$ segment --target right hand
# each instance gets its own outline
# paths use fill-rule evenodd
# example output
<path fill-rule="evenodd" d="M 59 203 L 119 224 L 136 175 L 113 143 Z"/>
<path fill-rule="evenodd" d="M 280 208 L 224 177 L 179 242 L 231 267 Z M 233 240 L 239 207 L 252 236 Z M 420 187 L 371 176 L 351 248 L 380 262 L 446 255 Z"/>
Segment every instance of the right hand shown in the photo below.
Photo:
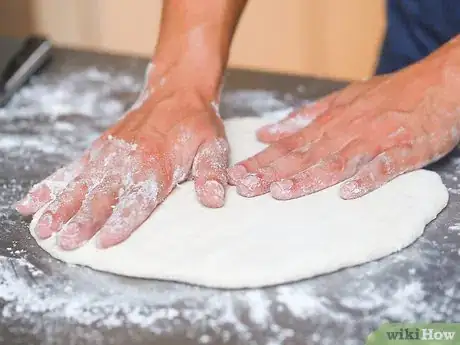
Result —
<path fill-rule="evenodd" d="M 221 207 L 224 203 L 229 150 L 222 122 L 212 101 L 218 99 L 217 95 L 209 96 L 192 87 L 184 87 L 183 77 L 172 75 L 166 78 L 149 78 L 140 103 L 131 110 L 117 123 L 103 134 L 86 152 L 81 159 L 66 166 L 33 187 L 24 199 L 16 203 L 17 210 L 24 215 L 32 215 L 48 203 L 34 230 L 39 238 L 45 239 L 58 232 L 58 243 L 62 249 L 70 250 L 81 246 L 98 232 L 97 245 L 102 248 L 110 247 L 124 240 L 141 225 L 178 184 L 191 176 L 194 180 L 197 197 L 202 204 L 208 207 Z"/>

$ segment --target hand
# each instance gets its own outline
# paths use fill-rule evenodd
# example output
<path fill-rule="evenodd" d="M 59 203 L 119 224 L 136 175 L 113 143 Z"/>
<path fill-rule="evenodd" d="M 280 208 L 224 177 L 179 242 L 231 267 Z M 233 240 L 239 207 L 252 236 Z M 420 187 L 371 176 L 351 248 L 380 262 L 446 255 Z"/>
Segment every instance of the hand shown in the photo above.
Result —
<path fill-rule="evenodd" d="M 211 100 L 196 89 L 179 87 L 183 85 L 174 75 L 167 78 L 151 77 L 138 102 L 115 126 L 102 135 L 80 159 L 63 168 L 32 188 L 25 198 L 16 205 L 18 211 L 26 216 L 32 214 L 51 201 L 37 223 L 36 233 L 42 240 L 59 231 L 58 243 L 64 249 L 69 250 L 79 247 L 98 232 L 98 247 L 105 248 L 116 244 L 126 239 L 137 227 L 141 225 L 174 188 L 179 183 L 191 176 L 194 180 L 197 197 L 202 204 L 209 207 L 221 207 L 224 203 L 226 180 L 226 170 L 228 166 L 228 148 L 223 125 Z"/>
<path fill-rule="evenodd" d="M 460 100 L 457 95 L 459 70 L 448 63 L 444 55 L 440 55 L 396 73 L 353 84 L 341 91 L 334 93 L 312 105 L 308 105 L 290 115 L 279 123 L 261 128 L 257 133 L 258 140 L 271 144 L 263 151 L 231 168 L 229 172 L 230 183 L 235 184 L 239 193 L 244 196 L 251 197 L 270 192 L 274 198 L 282 200 L 295 198 L 310 194 L 349 179 L 340 187 L 340 196 L 345 199 L 353 199 L 367 194 L 403 173 L 417 169 L 437 160 L 451 151 L 459 141 L 460 125 Z"/>

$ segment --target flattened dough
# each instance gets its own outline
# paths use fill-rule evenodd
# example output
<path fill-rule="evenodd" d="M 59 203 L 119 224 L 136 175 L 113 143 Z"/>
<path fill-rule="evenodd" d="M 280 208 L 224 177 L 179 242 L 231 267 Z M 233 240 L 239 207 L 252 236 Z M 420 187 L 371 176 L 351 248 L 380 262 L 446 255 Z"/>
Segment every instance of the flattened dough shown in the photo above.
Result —
<path fill-rule="evenodd" d="M 255 198 L 239 197 L 233 187 L 229 189 L 225 207 L 218 209 L 207 209 L 197 202 L 192 182 L 181 184 L 149 219 L 124 243 L 105 250 L 96 249 L 93 239 L 81 248 L 73 251 L 62 251 L 55 244 L 56 238 L 36 242 L 54 257 L 66 262 L 88 266 L 98 270 L 129 276 L 172 280 L 213 287 L 233 288 L 256 287 L 288 282 L 311 277 L 384 257 L 409 245 L 423 233 L 425 226 L 447 205 L 448 193 L 440 178 L 436 173 L 424 170 L 419 170 L 399 177 L 371 194 L 355 200 L 345 201 L 338 196 L 338 185 L 309 196 L 289 201 L 277 201 L 266 195 Z M 254 131 L 268 121 L 258 118 L 226 120 L 226 127 L 232 150 L 232 162 L 236 162 L 263 149 L 264 145 L 256 141 Z"/>

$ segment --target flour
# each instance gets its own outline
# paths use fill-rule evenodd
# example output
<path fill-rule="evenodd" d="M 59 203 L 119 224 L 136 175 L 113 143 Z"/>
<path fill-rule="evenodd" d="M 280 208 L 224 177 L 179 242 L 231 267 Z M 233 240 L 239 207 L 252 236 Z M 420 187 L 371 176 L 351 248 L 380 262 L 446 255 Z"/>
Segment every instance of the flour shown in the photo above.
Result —
<path fill-rule="evenodd" d="M 0 108 L 0 117 L 30 117 L 40 113 L 55 117 L 76 113 L 92 116 L 113 113 L 121 113 L 123 109 L 122 101 L 107 97 L 114 92 L 138 92 L 141 86 L 132 76 L 124 75 L 114 75 L 92 67 L 84 70 L 68 74 L 63 78 L 50 78 L 45 75 L 33 78 L 30 85 L 21 89 L 12 99 L 5 108 Z"/>
<path fill-rule="evenodd" d="M 106 128 L 120 118 L 127 108 L 127 103 L 120 99 L 120 95 L 129 95 L 129 100 L 133 101 L 143 85 L 131 76 L 120 73 L 110 73 L 93 67 L 89 67 L 61 76 L 53 77 L 46 74 L 32 78 L 30 84 L 19 91 L 4 108 L 0 108 L 0 126 L 8 135 L 0 135 L 0 150 L 11 151 L 24 156 L 31 155 L 33 161 L 38 151 L 49 154 L 57 154 L 64 155 L 68 161 L 76 156 L 89 146 L 92 141 L 97 138 L 102 128 Z M 31 128 L 31 122 L 35 122 L 35 128 Z"/>
<path fill-rule="evenodd" d="M 261 113 L 263 114 L 260 115 L 271 120 L 274 122 L 281 120 L 287 117 L 295 108 L 293 107 L 289 107 L 278 110 Z"/>
<path fill-rule="evenodd" d="M 304 115 L 297 115 L 285 120 L 281 123 L 275 125 L 270 128 L 270 133 L 274 134 L 277 133 L 293 133 L 309 125 L 313 120 L 313 118 L 310 118 Z"/>
<path fill-rule="evenodd" d="M 34 78 L 32 83 L 15 96 L 6 109 L 0 109 L 0 157 L 0 239 L 10 250 L 0 248 L 0 301 L 0 319 L 9 332 L 26 333 L 43 336 L 48 344 L 58 344 L 61 339 L 66 345 L 83 343 L 102 344 L 108 343 L 145 344 L 153 332 L 162 338 L 179 333 L 204 344 L 231 342 L 232 336 L 239 339 L 238 344 L 279 345 L 283 344 L 357 345 L 384 320 L 418 320 L 459 322 L 460 292 L 455 286 L 460 271 L 458 263 L 450 263 L 440 252 L 448 248 L 449 240 L 442 242 L 436 240 L 436 234 L 449 232 L 458 237 L 458 229 L 445 230 L 446 216 L 431 225 L 425 236 L 409 249 L 382 260 L 305 282 L 260 290 L 230 292 L 199 288 L 178 284 L 122 279 L 83 268 L 61 264 L 43 255 L 27 235 L 27 221 L 19 218 L 10 205 L 24 195 L 32 183 L 37 182 L 84 150 L 103 128 L 114 122 L 137 96 L 142 87 L 142 77 L 136 80 L 127 74 L 107 71 L 103 66 L 74 68 L 72 72 Z M 253 113 L 277 120 L 291 112 L 293 108 L 274 92 L 261 90 L 241 90 L 222 94 L 221 105 L 236 111 L 251 109 Z M 452 178 L 442 174 L 450 189 L 451 199 L 448 212 L 459 215 L 454 188 L 460 190 Z M 122 329 L 113 337 L 102 332 L 106 330 Z M 460 226 L 460 219 L 449 219 L 451 226 Z M 24 136 L 19 130 L 40 129 Z M 408 275 L 408 269 L 415 269 L 415 273 Z M 298 86 L 303 93 L 306 87 Z"/>
<path fill-rule="evenodd" d="M 155 68 L 155 66 L 153 63 L 149 63 L 147 66 L 144 77 L 144 81 L 141 90 L 137 99 L 131 107 L 130 110 L 135 110 L 139 108 L 148 98 L 153 92 L 154 91 L 153 87 L 149 84 L 149 79 L 151 75 Z"/>
<path fill-rule="evenodd" d="M 277 97 L 277 93 L 272 91 L 266 90 L 238 90 L 234 91 L 231 91 L 223 94 L 223 101 L 230 106 L 240 108 L 244 108 L 249 109 L 258 114 L 265 113 L 269 111 L 277 110 L 286 108 L 285 102 Z"/>
<path fill-rule="evenodd" d="M 291 93 L 287 93 L 281 94 L 277 92 L 266 90 L 239 90 L 235 91 L 228 91 L 224 93 L 222 98 L 225 105 L 230 111 L 230 113 L 249 113 L 269 119 L 275 122 L 285 118 L 295 110 L 305 105 L 313 105 L 316 103 L 307 99 L 298 99 Z M 305 127 L 311 121 L 306 121 L 307 119 L 303 118 L 302 120 L 298 119 L 291 122 L 293 124 L 298 124 L 305 123 Z M 306 91 L 301 86 L 299 93 Z"/>
<path fill-rule="evenodd" d="M 319 284 L 299 284 L 271 289 L 236 292 L 221 292 L 173 284 L 166 286 L 162 284 L 140 285 L 121 283 L 117 278 L 86 270 L 80 270 L 71 266 L 63 270 L 63 277 L 49 276 L 23 259 L 0 258 L 0 298 L 7 301 L 0 316 L 5 319 L 24 318 L 32 322 L 38 322 L 38 314 L 44 315 L 45 319 L 63 320 L 81 325 L 98 325 L 98 327 L 115 328 L 128 325 L 141 327 L 157 334 L 173 334 L 175 329 L 187 327 L 194 336 L 208 342 L 216 341 L 222 328 L 228 326 L 231 333 L 237 332 L 243 339 L 250 341 L 258 329 L 268 333 L 264 344 L 280 343 L 295 336 L 291 325 L 278 318 L 287 312 L 301 322 L 314 319 L 318 326 L 310 336 L 303 334 L 304 339 L 318 339 L 320 344 L 336 344 L 336 337 L 327 328 L 331 323 L 341 328 L 350 322 L 344 308 L 358 309 L 366 314 L 367 321 L 361 324 L 366 327 L 363 335 L 383 319 L 417 320 L 422 312 L 425 318 L 435 320 L 455 310 L 455 306 L 447 306 L 444 315 L 428 314 L 429 306 L 422 300 L 426 293 L 421 282 L 416 279 L 408 284 L 398 283 L 394 286 L 389 285 L 378 287 L 365 280 L 343 284 L 344 288 L 337 287 L 334 298 L 325 296 L 330 289 L 321 289 Z M 388 265 L 371 264 L 367 274 L 372 277 L 386 272 Z M 340 337 L 345 341 L 351 336 L 353 330 L 349 329 Z M 34 277 L 35 284 L 25 274 L 20 272 L 27 272 Z M 338 299 L 342 311 L 335 306 Z M 450 294 L 459 295 L 451 289 Z M 244 312 L 249 317 L 245 321 Z M 361 343 L 357 341 L 349 344 Z M 205 329 L 207 333 L 201 334 Z"/>
<path fill-rule="evenodd" d="M 456 196 L 460 196 L 460 183 L 459 179 L 460 171 L 460 157 L 446 157 L 451 163 L 453 167 L 453 172 L 443 172 L 443 176 L 446 181 L 448 181 L 449 188 L 448 189 L 449 193 Z M 460 236 L 460 214 L 453 214 L 453 215 L 450 221 L 452 223 L 448 225 L 448 230 L 452 232 L 457 232 Z M 460 201 L 455 201 L 459 204 L 460 204 Z"/>
<path fill-rule="evenodd" d="M 219 110 L 219 103 L 217 101 L 213 101 L 210 103 L 212 108 L 217 116 L 220 117 L 221 117 Z"/>

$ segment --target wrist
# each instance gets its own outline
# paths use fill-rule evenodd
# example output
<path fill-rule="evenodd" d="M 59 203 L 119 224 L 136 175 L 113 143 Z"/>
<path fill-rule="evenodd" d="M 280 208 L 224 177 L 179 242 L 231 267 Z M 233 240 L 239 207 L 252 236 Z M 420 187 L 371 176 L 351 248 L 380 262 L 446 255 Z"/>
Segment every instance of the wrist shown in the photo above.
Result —
<path fill-rule="evenodd" d="M 201 93 L 206 100 L 213 101 L 218 99 L 221 88 L 222 78 L 225 68 L 225 64 L 217 54 L 208 53 L 204 51 L 195 53 L 190 51 L 184 52 L 174 52 L 174 50 L 164 50 L 166 51 L 156 52 L 152 59 L 152 66 L 149 78 L 149 82 L 154 88 L 158 88 L 193 89 Z"/>
<path fill-rule="evenodd" d="M 214 100 L 218 97 L 221 88 L 222 76 L 225 70 L 229 54 L 228 45 L 222 44 L 223 40 L 219 32 L 219 28 L 211 23 L 203 23 L 195 27 L 184 29 L 184 31 L 164 32 L 157 44 L 152 60 L 155 67 L 154 73 L 165 78 L 174 75 L 175 83 L 181 84 L 184 87 L 192 87 L 198 89 L 205 95 Z"/>
<path fill-rule="evenodd" d="M 151 79 L 157 78 L 172 82 L 175 88 L 190 88 L 201 95 L 201 97 L 209 101 L 218 101 L 223 74 L 227 63 L 231 41 L 239 19 L 247 0 L 164 0 L 163 6 L 159 37 L 152 60 L 155 67 Z"/>
<path fill-rule="evenodd" d="M 460 80 L 460 35 L 457 35 L 438 49 L 432 53 L 427 57 L 419 62 L 415 66 L 419 65 L 421 68 L 441 72 L 445 81 L 447 81 L 453 78 L 458 81 Z"/>

